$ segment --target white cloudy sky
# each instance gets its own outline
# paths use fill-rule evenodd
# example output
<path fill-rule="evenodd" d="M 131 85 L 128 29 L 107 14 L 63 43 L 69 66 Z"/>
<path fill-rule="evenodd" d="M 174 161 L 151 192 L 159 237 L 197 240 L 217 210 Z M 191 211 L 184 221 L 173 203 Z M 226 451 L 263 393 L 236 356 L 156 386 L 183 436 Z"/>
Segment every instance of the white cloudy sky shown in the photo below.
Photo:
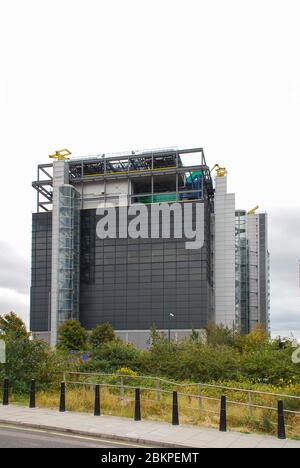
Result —
<path fill-rule="evenodd" d="M 36 176 L 36 163 L 47 162 L 47 155 L 58 148 L 67 147 L 76 155 L 144 148 L 171 146 L 185 147 L 203 146 L 210 166 L 217 162 L 229 168 L 229 189 L 236 192 L 239 207 L 251 208 L 257 204 L 270 213 L 270 247 L 272 258 L 272 327 L 275 334 L 300 333 L 300 302 L 298 286 L 299 232 L 299 187 L 300 69 L 299 52 L 300 36 L 299 19 L 300 7 L 299 0 L 84 0 L 0 0 L 0 150 L 1 172 L 0 192 L 1 214 L 0 247 L 0 314 L 13 309 L 27 319 L 30 260 L 31 214 L 35 209 L 35 195 L 30 183 Z"/>

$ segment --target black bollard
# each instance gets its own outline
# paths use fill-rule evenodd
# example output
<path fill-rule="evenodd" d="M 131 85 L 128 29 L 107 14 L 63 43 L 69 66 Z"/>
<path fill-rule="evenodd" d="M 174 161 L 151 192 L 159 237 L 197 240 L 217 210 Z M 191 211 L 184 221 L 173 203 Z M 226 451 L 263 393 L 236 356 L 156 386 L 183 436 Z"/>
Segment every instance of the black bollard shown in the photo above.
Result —
<path fill-rule="evenodd" d="M 95 399 L 94 412 L 94 416 L 100 416 L 100 385 L 96 385 L 95 388 Z"/>
<path fill-rule="evenodd" d="M 176 391 L 173 391 L 173 396 L 172 413 L 172 425 L 179 425 L 179 418 L 178 401 L 178 395 Z"/>
<path fill-rule="evenodd" d="M 138 387 L 135 391 L 135 411 L 134 420 L 137 421 L 141 421 L 141 405 L 140 394 L 140 390 Z"/>
<path fill-rule="evenodd" d="M 286 439 L 285 422 L 284 416 L 284 412 L 283 401 L 281 400 L 279 401 L 278 402 L 278 439 Z"/>
<path fill-rule="evenodd" d="M 64 412 L 66 411 L 65 394 L 65 382 L 61 382 L 60 393 L 60 401 L 59 410 L 60 412 Z"/>
<path fill-rule="evenodd" d="M 35 380 L 33 380 L 31 381 L 30 392 L 30 399 L 29 408 L 35 408 L 36 406 L 36 391 Z"/>
<path fill-rule="evenodd" d="M 3 389 L 3 406 L 7 406 L 9 403 L 9 381 L 6 377 L 4 380 Z"/>
<path fill-rule="evenodd" d="M 221 396 L 221 404 L 220 417 L 220 421 L 219 430 L 222 432 L 226 432 L 227 430 L 227 420 L 226 401 L 226 396 L 222 395 L 224 396 Z"/>

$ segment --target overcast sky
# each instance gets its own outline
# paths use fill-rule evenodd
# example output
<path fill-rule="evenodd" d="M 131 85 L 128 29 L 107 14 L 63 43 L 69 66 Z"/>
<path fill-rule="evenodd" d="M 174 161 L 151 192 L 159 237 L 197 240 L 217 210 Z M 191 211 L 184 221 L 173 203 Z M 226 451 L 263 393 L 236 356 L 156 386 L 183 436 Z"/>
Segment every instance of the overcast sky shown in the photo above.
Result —
<path fill-rule="evenodd" d="M 50 0 L 0 0 L 0 150 L 1 172 L 0 192 L 1 214 L 0 247 L 0 315 L 12 309 L 27 319 L 29 306 L 31 218 L 36 198 L 30 182 L 36 178 L 36 164 L 48 161 L 48 154 L 59 148 L 69 148 L 74 156 L 155 147 L 175 146 L 182 147 L 203 146 L 210 167 L 217 163 L 227 167 L 229 172 L 229 189 L 237 194 L 237 207 L 249 209 L 258 204 L 270 214 L 271 287 L 271 313 L 273 334 L 288 335 L 291 331 L 300 338 L 300 307 L 298 272 L 300 218 L 299 182 L 300 74 L 299 48 L 300 40 L 299 16 L 300 10 L 299 0 L 189 0 L 183 1 L 171 0 Z"/>

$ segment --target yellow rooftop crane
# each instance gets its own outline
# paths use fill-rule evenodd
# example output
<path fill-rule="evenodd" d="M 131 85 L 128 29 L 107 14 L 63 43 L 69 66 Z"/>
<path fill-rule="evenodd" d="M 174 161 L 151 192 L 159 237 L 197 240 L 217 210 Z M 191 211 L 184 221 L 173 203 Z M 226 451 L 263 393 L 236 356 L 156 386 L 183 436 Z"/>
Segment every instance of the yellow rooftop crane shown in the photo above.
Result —
<path fill-rule="evenodd" d="M 250 210 L 249 210 L 247 214 L 251 215 L 252 213 L 253 215 L 257 213 L 255 212 L 259 209 L 259 205 L 257 205 L 257 206 Z"/>
<path fill-rule="evenodd" d="M 212 173 L 215 169 L 217 173 L 218 178 L 219 177 L 223 177 L 227 176 L 228 172 L 226 168 L 224 167 L 220 167 L 219 164 L 215 164 L 215 165 L 211 170 Z"/>
<path fill-rule="evenodd" d="M 49 155 L 49 158 L 54 159 L 56 159 L 62 161 L 69 159 L 71 159 L 68 157 L 72 154 L 71 153 L 68 149 L 63 149 L 61 150 L 55 151 L 55 153 L 51 155 Z"/>

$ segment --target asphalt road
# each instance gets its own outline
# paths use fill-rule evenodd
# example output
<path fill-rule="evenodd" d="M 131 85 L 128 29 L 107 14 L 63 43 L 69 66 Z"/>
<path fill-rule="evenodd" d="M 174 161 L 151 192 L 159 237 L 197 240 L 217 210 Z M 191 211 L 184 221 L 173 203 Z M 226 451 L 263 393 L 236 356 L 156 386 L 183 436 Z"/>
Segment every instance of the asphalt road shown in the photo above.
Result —
<path fill-rule="evenodd" d="M 6 426 L 0 425 L 0 448 L 129 448 L 133 445 L 111 441 L 113 442 L 85 437 L 68 435 L 43 431 Z"/>

